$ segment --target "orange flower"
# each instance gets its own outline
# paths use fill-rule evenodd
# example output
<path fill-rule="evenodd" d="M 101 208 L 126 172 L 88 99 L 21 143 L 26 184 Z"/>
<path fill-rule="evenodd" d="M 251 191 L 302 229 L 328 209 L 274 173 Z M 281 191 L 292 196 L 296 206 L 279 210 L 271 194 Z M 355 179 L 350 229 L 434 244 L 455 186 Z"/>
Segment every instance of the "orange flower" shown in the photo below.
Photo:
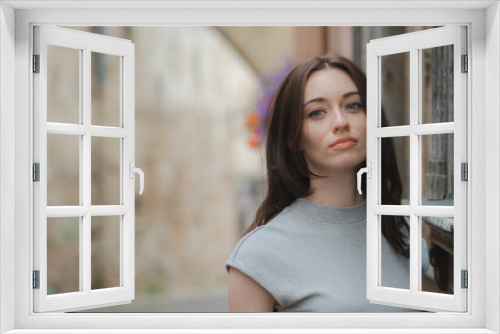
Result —
<path fill-rule="evenodd" d="M 257 126 L 259 121 L 258 116 L 256 113 L 251 113 L 246 119 L 246 126 L 251 128 Z"/>
<path fill-rule="evenodd" d="M 256 134 L 252 134 L 252 135 L 249 140 L 249 143 L 250 147 L 257 148 L 259 145 L 259 139 L 257 135 Z"/>

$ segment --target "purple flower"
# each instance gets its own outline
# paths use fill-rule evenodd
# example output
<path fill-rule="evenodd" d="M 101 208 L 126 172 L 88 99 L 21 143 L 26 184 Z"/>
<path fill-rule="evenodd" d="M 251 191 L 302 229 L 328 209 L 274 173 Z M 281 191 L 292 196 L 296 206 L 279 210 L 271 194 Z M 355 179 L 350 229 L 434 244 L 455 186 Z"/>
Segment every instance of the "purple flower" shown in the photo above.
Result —
<path fill-rule="evenodd" d="M 262 139 L 265 135 L 265 126 L 264 124 L 269 106 L 277 89 L 282 81 L 290 71 L 292 67 L 293 60 L 291 55 L 285 54 L 284 57 L 283 66 L 276 71 L 271 73 L 267 75 L 262 76 L 260 80 L 260 87 L 256 102 L 256 110 L 259 120 L 259 139 Z"/>

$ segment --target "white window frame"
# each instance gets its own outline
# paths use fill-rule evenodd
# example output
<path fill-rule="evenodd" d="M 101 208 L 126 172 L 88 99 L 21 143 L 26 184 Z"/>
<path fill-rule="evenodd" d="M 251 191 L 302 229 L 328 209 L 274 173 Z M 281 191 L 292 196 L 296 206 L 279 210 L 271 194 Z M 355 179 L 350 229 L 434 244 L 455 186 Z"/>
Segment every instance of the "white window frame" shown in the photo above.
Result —
<path fill-rule="evenodd" d="M 108 333 L 113 329 L 127 329 L 127 333 L 144 333 L 163 328 L 162 333 L 235 333 L 238 327 L 254 333 L 283 333 L 285 328 L 302 328 L 293 332 L 339 333 L 347 330 L 351 333 L 416 333 L 410 328 L 418 328 L 420 333 L 500 333 L 500 245 L 500 177 L 498 170 L 500 159 L 500 137 L 498 133 L 500 102 L 500 11 L 499 1 L 328 1 L 282 1 L 194 2 L 166 1 L 162 2 L 136 1 L 5 1 L 0 4 L 0 178 L 2 184 L 0 191 L 0 332 L 25 333 L 59 332 L 76 333 L 78 329 L 86 329 L 86 333 Z M 32 78 L 30 73 L 32 37 L 32 26 L 36 24 L 79 25 L 343 25 L 396 25 L 413 26 L 455 24 L 467 25 L 469 33 L 469 99 L 471 106 L 468 117 L 469 185 L 468 233 L 469 267 L 468 313 L 354 314 L 163 314 L 159 313 L 145 314 L 33 314 L 31 282 L 32 256 L 33 186 L 30 180 L 32 149 Z M 120 8 L 108 11 L 101 8 Z M 179 328 L 192 329 L 183 332 Z"/>

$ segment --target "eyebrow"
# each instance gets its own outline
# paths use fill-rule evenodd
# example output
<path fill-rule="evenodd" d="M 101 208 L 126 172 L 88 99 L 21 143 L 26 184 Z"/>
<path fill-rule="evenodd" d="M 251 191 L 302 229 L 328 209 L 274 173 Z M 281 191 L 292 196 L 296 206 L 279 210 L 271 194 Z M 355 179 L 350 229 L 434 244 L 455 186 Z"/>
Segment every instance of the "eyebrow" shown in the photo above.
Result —
<path fill-rule="evenodd" d="M 318 98 L 314 98 L 306 102 L 303 106 L 303 108 L 304 108 L 311 103 L 316 102 L 322 102 L 326 101 L 325 98 L 321 97 L 316 97 Z M 346 98 L 353 95 L 360 95 L 357 91 L 354 91 L 346 93 L 343 96 L 343 98 Z"/>

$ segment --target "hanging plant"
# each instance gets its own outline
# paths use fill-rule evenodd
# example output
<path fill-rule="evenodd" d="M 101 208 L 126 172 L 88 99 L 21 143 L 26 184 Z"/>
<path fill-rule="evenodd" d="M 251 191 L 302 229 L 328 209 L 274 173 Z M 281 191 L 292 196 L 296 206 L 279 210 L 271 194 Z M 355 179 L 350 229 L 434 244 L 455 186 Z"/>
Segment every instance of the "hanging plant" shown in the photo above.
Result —
<path fill-rule="evenodd" d="M 259 90 L 256 99 L 255 110 L 246 117 L 246 127 L 250 130 L 250 134 L 248 142 L 251 147 L 258 148 L 262 143 L 266 135 L 265 122 L 269 106 L 272 105 L 274 95 L 279 85 L 291 69 L 292 65 L 292 57 L 286 54 L 283 66 L 277 71 L 261 77 Z"/>

